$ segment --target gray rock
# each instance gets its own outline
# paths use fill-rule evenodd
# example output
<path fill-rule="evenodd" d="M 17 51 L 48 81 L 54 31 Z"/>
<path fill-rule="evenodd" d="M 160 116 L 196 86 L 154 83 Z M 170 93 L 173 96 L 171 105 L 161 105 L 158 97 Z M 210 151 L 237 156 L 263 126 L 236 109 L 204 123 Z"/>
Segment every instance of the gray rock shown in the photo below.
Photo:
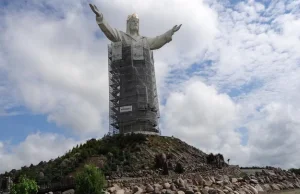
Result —
<path fill-rule="evenodd" d="M 246 192 L 244 190 L 240 189 L 237 191 L 239 194 L 246 194 Z"/>
<path fill-rule="evenodd" d="M 146 192 L 153 192 L 154 190 L 154 188 L 149 184 L 147 184 L 146 186 L 146 190 L 145 188 Z"/>
<path fill-rule="evenodd" d="M 184 180 L 180 178 L 178 178 L 176 182 L 179 187 L 181 187 L 185 188 L 186 185 Z"/>
<path fill-rule="evenodd" d="M 222 186 L 224 182 L 225 181 L 216 181 L 216 184 Z"/>
<path fill-rule="evenodd" d="M 218 194 L 225 194 L 222 190 L 218 189 L 217 188 Z"/>
<path fill-rule="evenodd" d="M 133 189 L 133 193 L 142 193 L 143 191 L 143 189 L 137 186 L 134 186 Z"/>
<path fill-rule="evenodd" d="M 156 187 L 161 190 L 162 188 L 163 190 L 163 186 L 159 184 L 157 184 L 157 183 L 153 185 L 155 189 Z"/>
<path fill-rule="evenodd" d="M 229 186 L 224 186 L 225 189 L 229 191 L 233 191 L 232 188 L 228 187 Z"/>
<path fill-rule="evenodd" d="M 207 191 L 209 192 L 207 193 L 212 194 L 218 194 L 218 190 L 216 189 L 211 189 Z"/>
<path fill-rule="evenodd" d="M 258 184 L 258 181 L 255 179 L 250 179 L 250 183 Z"/>
<path fill-rule="evenodd" d="M 213 184 L 212 181 L 206 180 L 204 182 L 205 187 L 206 186 L 211 186 Z"/>
<path fill-rule="evenodd" d="M 175 191 L 173 191 L 169 189 L 167 189 L 165 193 L 168 194 L 175 194 Z"/>
<path fill-rule="evenodd" d="M 74 194 L 75 193 L 74 189 L 72 189 L 62 192 L 62 194 Z"/>
<path fill-rule="evenodd" d="M 163 188 L 168 189 L 170 189 L 171 185 L 168 183 L 164 183 Z"/>
<path fill-rule="evenodd" d="M 161 194 L 161 190 L 157 187 L 155 187 L 153 193 L 156 194 Z"/>
<path fill-rule="evenodd" d="M 185 194 L 185 192 L 180 190 L 175 193 L 177 194 Z"/>
<path fill-rule="evenodd" d="M 123 189 L 117 189 L 119 190 L 115 190 L 114 193 L 115 194 L 125 194 L 125 190 Z"/>
<path fill-rule="evenodd" d="M 199 192 L 199 188 L 196 186 L 192 186 L 192 190 L 195 192 Z"/>
<path fill-rule="evenodd" d="M 250 190 L 251 191 L 255 194 L 258 194 L 258 192 L 253 186 L 249 185 L 248 186 L 248 187 Z"/>
<path fill-rule="evenodd" d="M 171 189 L 173 191 L 177 191 L 177 189 L 174 183 L 172 183 L 171 186 L 170 190 Z"/>
<path fill-rule="evenodd" d="M 235 183 L 239 181 L 235 178 L 232 178 L 231 181 L 233 183 Z"/>
<path fill-rule="evenodd" d="M 194 191 L 189 189 L 190 190 L 186 190 L 185 193 L 186 194 L 194 194 Z"/>
<path fill-rule="evenodd" d="M 216 182 L 214 177 L 212 176 L 211 175 L 210 179 L 214 184 Z"/>
<path fill-rule="evenodd" d="M 279 190 L 281 189 L 277 186 L 279 185 L 277 185 L 273 183 L 274 184 L 271 184 L 272 189 L 275 190 Z"/>
<path fill-rule="evenodd" d="M 208 191 L 208 189 L 201 189 L 201 193 L 204 194 L 209 194 Z"/>
<path fill-rule="evenodd" d="M 255 189 L 259 192 L 264 192 L 263 188 L 258 184 L 256 186 L 255 184 Z"/>
<path fill-rule="evenodd" d="M 272 190 L 269 184 L 264 184 L 263 187 L 264 187 L 264 191 L 268 191 Z"/>

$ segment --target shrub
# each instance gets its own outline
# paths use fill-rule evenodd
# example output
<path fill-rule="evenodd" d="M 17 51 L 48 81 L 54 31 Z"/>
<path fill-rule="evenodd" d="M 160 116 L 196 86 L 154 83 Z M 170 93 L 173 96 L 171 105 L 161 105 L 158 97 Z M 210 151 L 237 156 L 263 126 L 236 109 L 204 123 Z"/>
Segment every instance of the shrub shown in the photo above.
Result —
<path fill-rule="evenodd" d="M 85 165 L 84 169 L 76 175 L 75 180 L 75 186 L 76 184 L 75 193 L 78 194 L 100 194 L 104 193 L 102 191 L 105 184 L 105 180 L 104 176 L 100 170 L 96 167 L 92 165 Z"/>
<path fill-rule="evenodd" d="M 177 161 L 176 166 L 174 171 L 179 174 L 182 174 L 184 171 L 184 169 L 181 163 L 179 161 L 178 163 Z"/>
<path fill-rule="evenodd" d="M 31 179 L 26 178 L 26 176 L 21 176 L 19 180 L 19 183 L 15 184 L 12 185 L 11 190 L 11 194 L 36 194 L 38 191 L 38 187 L 37 182 Z"/>

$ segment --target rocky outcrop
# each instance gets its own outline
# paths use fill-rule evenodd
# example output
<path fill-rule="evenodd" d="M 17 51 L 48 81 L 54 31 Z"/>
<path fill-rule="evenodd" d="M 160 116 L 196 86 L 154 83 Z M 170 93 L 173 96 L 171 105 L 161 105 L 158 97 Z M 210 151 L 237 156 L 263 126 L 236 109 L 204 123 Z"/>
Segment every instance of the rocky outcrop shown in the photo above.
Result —
<path fill-rule="evenodd" d="M 119 182 L 114 184 L 110 183 L 106 191 L 108 193 L 116 194 L 118 189 L 120 189 L 122 194 L 124 190 L 126 194 L 136 193 L 135 194 L 145 193 L 164 194 L 237 194 L 255 194 L 292 189 L 300 189 L 300 180 L 294 173 L 276 168 L 270 168 L 264 170 L 260 173 L 253 175 L 241 177 L 236 177 L 225 175 L 216 174 L 214 175 L 208 175 L 204 176 L 198 173 L 182 175 L 174 179 L 169 177 L 151 178 L 147 178 L 124 181 L 119 180 Z"/>

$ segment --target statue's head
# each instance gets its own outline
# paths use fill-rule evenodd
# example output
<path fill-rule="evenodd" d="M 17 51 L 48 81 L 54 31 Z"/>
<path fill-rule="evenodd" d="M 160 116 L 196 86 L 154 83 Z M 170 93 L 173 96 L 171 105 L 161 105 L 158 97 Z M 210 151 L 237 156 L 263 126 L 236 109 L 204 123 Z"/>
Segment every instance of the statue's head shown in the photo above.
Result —
<path fill-rule="evenodd" d="M 133 34 L 135 32 L 137 32 L 138 36 L 139 34 L 139 19 L 137 14 L 131 14 L 133 15 L 129 15 L 127 19 L 127 26 L 126 33 Z"/>

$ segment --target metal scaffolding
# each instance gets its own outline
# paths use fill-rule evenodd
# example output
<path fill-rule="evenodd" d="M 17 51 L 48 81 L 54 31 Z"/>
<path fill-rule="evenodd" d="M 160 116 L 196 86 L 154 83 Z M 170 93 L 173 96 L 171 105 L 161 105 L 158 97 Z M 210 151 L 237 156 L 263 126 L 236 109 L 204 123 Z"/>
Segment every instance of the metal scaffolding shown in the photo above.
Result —
<path fill-rule="evenodd" d="M 109 132 L 110 134 L 127 133 L 133 133 L 160 134 L 160 131 L 158 126 L 159 114 L 159 106 L 157 93 L 153 54 L 150 49 L 138 44 L 125 45 L 123 42 L 117 42 L 108 46 L 109 96 L 109 115 L 110 125 Z"/>

